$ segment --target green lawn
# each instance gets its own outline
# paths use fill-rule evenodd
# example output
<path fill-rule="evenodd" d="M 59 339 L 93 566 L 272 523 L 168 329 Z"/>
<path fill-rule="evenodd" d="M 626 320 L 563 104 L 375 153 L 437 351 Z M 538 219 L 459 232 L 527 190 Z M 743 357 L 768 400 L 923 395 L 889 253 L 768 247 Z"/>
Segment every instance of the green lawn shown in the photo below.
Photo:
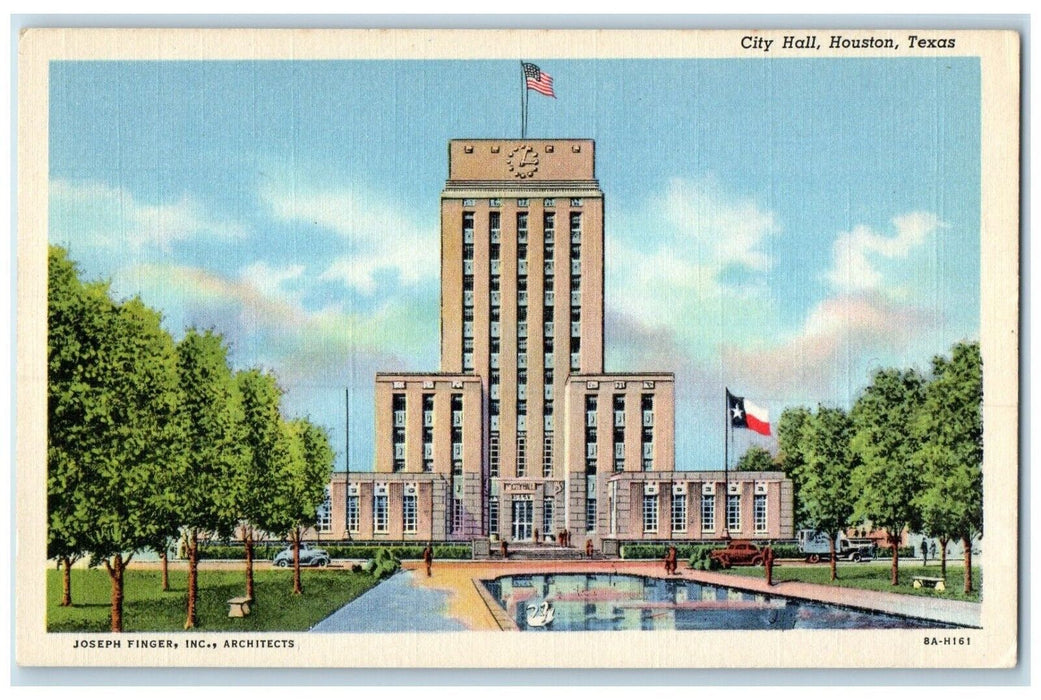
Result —
<path fill-rule="evenodd" d="M 292 570 L 255 570 L 256 603 L 251 614 L 244 618 L 229 618 L 226 600 L 245 594 L 245 571 L 203 570 L 199 572 L 198 631 L 301 631 L 306 630 L 373 586 L 375 582 L 369 574 L 331 569 L 302 571 L 303 596 L 292 596 Z M 187 572 L 170 570 L 170 592 L 162 592 L 159 570 L 130 570 L 125 576 L 124 630 L 129 632 L 182 631 L 186 614 Z M 47 628 L 49 632 L 107 632 L 110 626 L 109 618 L 111 587 L 107 572 L 96 569 L 72 569 L 72 607 L 63 608 L 59 605 L 61 593 L 61 573 L 51 568 L 47 578 Z"/>
<path fill-rule="evenodd" d="M 838 579 L 834 582 L 830 581 L 830 566 L 825 563 L 809 566 L 775 566 L 773 576 L 775 582 L 795 581 L 878 591 L 890 592 L 958 600 L 980 601 L 982 573 L 979 567 L 973 567 L 973 593 L 967 597 L 964 593 L 964 567 L 960 564 L 948 564 L 946 579 L 946 591 L 939 592 L 931 588 L 913 589 L 912 577 L 916 575 L 940 578 L 940 565 L 921 566 L 901 562 L 898 574 L 899 585 L 890 586 L 891 562 L 876 561 L 872 563 L 839 563 L 837 571 Z M 744 575 L 763 576 L 762 567 L 737 567 L 720 572 Z"/>

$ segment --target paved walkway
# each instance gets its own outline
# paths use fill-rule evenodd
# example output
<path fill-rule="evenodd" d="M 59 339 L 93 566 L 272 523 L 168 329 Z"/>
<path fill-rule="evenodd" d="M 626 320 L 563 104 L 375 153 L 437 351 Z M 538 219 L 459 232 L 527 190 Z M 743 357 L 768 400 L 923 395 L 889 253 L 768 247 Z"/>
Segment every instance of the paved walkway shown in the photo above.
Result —
<path fill-rule="evenodd" d="M 432 577 L 417 575 L 414 582 L 417 587 L 439 590 L 448 593 L 448 613 L 470 629 L 488 630 L 502 629 L 474 581 L 506 575 L 528 573 L 608 573 L 664 577 L 663 566 L 659 561 L 582 561 L 525 561 L 435 562 Z M 757 577 L 681 569 L 676 577 L 698 582 L 867 610 L 931 620 L 969 627 L 980 627 L 980 604 L 969 602 L 797 582 L 786 582 L 767 587 L 761 573 Z M 406 563 L 405 568 L 416 569 L 420 564 Z"/>
<path fill-rule="evenodd" d="M 426 631 L 454 631 L 467 629 L 462 622 L 446 614 L 445 605 L 448 594 L 434 589 L 414 586 L 415 573 L 407 571 L 396 574 L 346 605 L 313 627 L 312 632 L 403 632 Z"/>

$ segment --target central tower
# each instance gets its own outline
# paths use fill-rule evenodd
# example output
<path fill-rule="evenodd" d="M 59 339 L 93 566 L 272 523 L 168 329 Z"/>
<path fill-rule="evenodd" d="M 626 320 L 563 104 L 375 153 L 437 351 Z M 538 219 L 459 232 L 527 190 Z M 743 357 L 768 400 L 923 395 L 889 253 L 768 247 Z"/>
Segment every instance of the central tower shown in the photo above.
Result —
<path fill-rule="evenodd" d="M 496 496 L 501 489 L 533 496 L 531 519 L 534 528 L 558 527 L 563 521 L 546 510 L 563 515 L 565 433 L 564 394 L 569 374 L 600 374 L 603 369 L 603 195 L 595 178 L 593 140 L 454 140 L 449 143 L 449 177 L 441 197 L 441 371 L 477 375 L 483 384 L 486 481 L 493 503 L 487 516 L 493 533 L 499 519 Z"/>

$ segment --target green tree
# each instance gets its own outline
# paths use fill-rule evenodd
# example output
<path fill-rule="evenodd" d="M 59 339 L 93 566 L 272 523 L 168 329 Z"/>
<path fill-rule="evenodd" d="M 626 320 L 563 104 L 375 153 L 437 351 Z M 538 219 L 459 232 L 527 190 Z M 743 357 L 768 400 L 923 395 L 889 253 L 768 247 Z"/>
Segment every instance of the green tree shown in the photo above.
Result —
<path fill-rule="evenodd" d="M 971 593 L 971 541 L 982 532 L 983 521 L 982 514 L 982 360 L 978 343 L 959 343 L 953 347 L 950 360 L 939 355 L 933 359 L 933 377 L 925 389 L 925 399 L 913 427 L 918 444 L 914 458 L 922 473 L 923 486 L 916 504 L 922 511 L 924 530 L 940 540 L 942 574 L 946 576 L 946 546 L 949 539 L 960 538 L 966 551 L 964 586 L 965 593 Z"/>
<path fill-rule="evenodd" d="M 302 594 L 302 583 L 300 573 L 300 550 L 302 531 L 315 524 L 318 509 L 324 500 L 326 486 L 331 475 L 334 457 L 327 431 L 305 419 L 298 419 L 283 424 L 283 432 L 288 450 L 288 459 L 284 462 L 273 497 L 269 527 L 289 540 L 293 548 L 294 560 L 293 594 Z"/>
<path fill-rule="evenodd" d="M 849 416 L 842 409 L 819 407 L 816 414 L 807 416 L 802 422 L 800 445 L 803 458 L 797 468 L 801 489 L 801 497 L 806 527 L 828 535 L 830 556 L 831 580 L 837 580 L 835 540 L 839 533 L 849 526 L 853 512 L 853 501 L 851 487 L 852 475 L 857 465 L 855 456 L 851 449 L 853 426 Z"/>
<path fill-rule="evenodd" d="M 246 597 L 255 601 L 253 566 L 254 543 L 258 532 L 278 532 L 283 523 L 280 516 L 282 486 L 280 480 L 287 470 L 287 463 L 291 458 L 292 442 L 286 438 L 280 411 L 282 392 L 274 376 L 256 369 L 237 372 L 235 377 L 240 396 L 243 415 L 244 441 L 248 455 L 231 475 L 229 490 L 234 516 L 239 528 L 245 549 L 246 579 Z"/>
<path fill-rule="evenodd" d="M 80 446 L 93 383 L 92 377 L 102 321 L 113 309 L 105 285 L 83 283 L 74 264 L 62 248 L 51 246 L 49 250 L 48 285 L 48 558 L 55 559 L 62 570 L 62 606 L 72 605 L 71 564 L 86 554 L 86 537 L 91 525 L 86 481 L 90 474 L 83 461 Z"/>
<path fill-rule="evenodd" d="M 741 456 L 734 467 L 735 471 L 770 471 L 776 469 L 773 457 L 767 449 L 759 446 L 750 446 Z"/>
<path fill-rule="evenodd" d="M 200 534 L 225 536 L 232 534 L 235 526 L 235 509 L 230 494 L 233 475 L 245 469 L 248 453 L 239 391 L 227 360 L 227 350 L 220 336 L 209 330 L 202 332 L 190 328 L 177 347 L 178 368 L 184 397 L 182 407 L 187 432 L 185 468 L 178 478 L 177 509 L 184 532 L 188 565 L 186 629 L 195 627 L 197 620 L 198 569 L 198 545 Z"/>
<path fill-rule="evenodd" d="M 180 397 L 173 340 L 162 328 L 159 315 L 135 298 L 119 304 L 111 300 L 106 284 L 83 285 L 63 250 L 51 249 L 49 302 L 66 314 L 49 332 L 50 382 L 49 462 L 55 482 L 70 486 L 70 498 L 49 504 L 75 535 L 75 550 L 90 553 L 92 565 L 104 564 L 112 582 L 110 630 L 120 632 L 123 628 L 124 570 L 136 551 L 150 546 L 170 525 L 175 479 L 183 452 L 183 432 L 179 414 Z"/>
<path fill-rule="evenodd" d="M 892 549 L 891 584 L 898 585 L 898 550 L 904 528 L 916 529 L 920 523 L 920 512 L 915 502 L 921 490 L 922 476 L 914 461 L 917 445 L 912 433 L 912 427 L 924 398 L 924 380 L 916 370 L 885 369 L 877 371 L 871 383 L 858 399 L 851 412 L 854 428 L 852 448 L 862 465 L 854 471 L 852 486 L 856 495 L 853 518 L 857 521 L 868 521 L 875 527 L 883 530 Z"/>
<path fill-rule="evenodd" d="M 795 521 L 800 527 L 807 521 L 802 504 L 802 485 L 801 481 L 802 469 L 805 462 L 801 441 L 801 436 L 804 423 L 811 418 L 812 414 L 806 407 L 792 407 L 784 410 L 779 419 L 777 427 L 779 450 L 777 457 L 777 464 L 793 482 L 793 513 Z"/>

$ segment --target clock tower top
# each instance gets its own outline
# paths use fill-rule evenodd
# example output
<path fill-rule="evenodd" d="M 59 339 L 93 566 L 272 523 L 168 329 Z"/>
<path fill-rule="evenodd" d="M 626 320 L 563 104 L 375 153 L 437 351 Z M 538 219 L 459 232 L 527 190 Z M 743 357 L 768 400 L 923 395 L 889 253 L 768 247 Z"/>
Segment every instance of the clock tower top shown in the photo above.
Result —
<path fill-rule="evenodd" d="M 591 184 L 595 180 L 594 163 L 594 142 L 590 140 L 566 139 L 523 139 L 513 140 L 491 139 L 461 139 L 449 141 L 449 187 L 466 183 L 503 183 L 509 185 L 519 185 L 541 182 L 547 183 L 582 182 Z"/>

